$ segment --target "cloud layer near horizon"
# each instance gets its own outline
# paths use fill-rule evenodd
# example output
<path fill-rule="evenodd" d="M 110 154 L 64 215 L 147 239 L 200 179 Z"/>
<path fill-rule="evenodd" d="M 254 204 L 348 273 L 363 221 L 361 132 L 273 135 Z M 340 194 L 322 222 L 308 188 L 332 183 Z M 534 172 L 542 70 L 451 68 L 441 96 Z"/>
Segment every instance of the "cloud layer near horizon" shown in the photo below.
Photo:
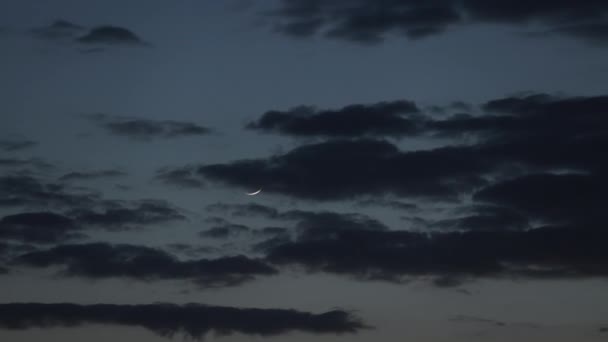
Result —
<path fill-rule="evenodd" d="M 172 337 L 177 334 L 196 339 L 202 339 L 211 331 L 219 336 L 231 335 L 237 333 L 249 335 L 270 336 L 296 331 L 319 334 L 331 334 L 354 333 L 366 327 L 357 318 L 342 310 L 336 310 L 315 314 L 293 310 L 240 308 L 213 306 L 197 304 L 175 305 L 169 304 L 127 305 L 99 304 L 93 305 L 64 304 L 13 303 L 9 304 L 0 304 L 0 327 L 20 330 L 32 328 L 72 327 L 87 324 L 104 324 L 142 327 L 162 336 Z"/>
<path fill-rule="evenodd" d="M 96 243 L 65 245 L 59 245 L 46 250 L 38 250 L 20 255 L 12 261 L 12 265 L 45 268 L 56 266 L 60 266 L 62 275 L 94 279 L 113 278 L 128 278 L 149 281 L 168 279 L 183 279 L 190 280 L 203 287 L 212 287 L 235 286 L 254 279 L 258 276 L 266 276 L 276 274 L 277 270 L 260 260 L 253 259 L 242 255 L 210 259 L 198 259 L 182 261 L 171 255 L 158 249 L 142 246 L 124 244 L 114 245 L 100 242 Z"/>

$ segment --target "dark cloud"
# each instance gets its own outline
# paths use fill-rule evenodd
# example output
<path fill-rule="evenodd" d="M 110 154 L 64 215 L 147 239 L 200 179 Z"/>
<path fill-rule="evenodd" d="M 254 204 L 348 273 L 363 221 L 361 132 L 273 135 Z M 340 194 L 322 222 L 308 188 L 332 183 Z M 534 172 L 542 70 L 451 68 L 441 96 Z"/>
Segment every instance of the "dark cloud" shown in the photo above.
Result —
<path fill-rule="evenodd" d="M 215 203 L 206 207 L 207 211 L 229 213 L 234 216 L 259 216 L 267 218 L 288 221 L 296 221 L 296 228 L 309 231 L 319 228 L 322 230 L 330 231 L 332 229 L 361 229 L 384 230 L 388 228 L 379 221 L 363 214 L 353 213 L 340 213 L 325 211 L 292 210 L 280 211 L 274 208 L 254 203 L 242 204 L 237 204 Z M 282 227 L 267 227 L 261 230 L 257 230 L 258 234 L 281 234 L 286 232 L 286 229 Z M 237 227 L 237 229 L 244 231 L 243 227 Z"/>
<path fill-rule="evenodd" d="M 209 133 L 208 129 L 193 123 L 172 121 L 157 121 L 140 119 L 121 122 L 115 122 L 107 123 L 105 127 L 111 132 L 116 135 L 120 135 L 138 139 L 150 139 L 155 137 L 172 138 L 181 136 L 204 135 Z"/>
<path fill-rule="evenodd" d="M 448 107 L 454 110 L 457 110 L 466 112 L 470 112 L 474 107 L 470 104 L 466 102 L 462 101 L 453 101 Z"/>
<path fill-rule="evenodd" d="M 33 244 L 11 241 L 13 242 L 3 242 L 4 238 L 0 236 L 0 275 L 7 274 L 11 273 L 11 270 L 7 267 L 10 262 L 10 260 L 17 256 L 27 252 L 31 252 L 37 250 L 37 246 L 31 245 Z"/>
<path fill-rule="evenodd" d="M 200 167 L 199 173 L 206 178 L 245 188 L 263 187 L 265 192 L 310 199 L 347 199 L 360 196 L 367 199 L 398 197 L 422 197 L 438 200 L 458 199 L 465 194 L 473 194 L 473 203 L 468 212 L 453 214 L 433 225 L 443 230 L 432 234 L 371 229 L 369 221 L 359 224 L 324 218 L 308 218 L 292 213 L 290 218 L 297 221 L 297 238 L 292 241 L 284 236 L 257 243 L 253 250 L 265 252 L 270 260 L 279 265 L 301 265 L 309 270 L 343 274 L 368 279 L 385 279 L 398 281 L 414 277 L 431 278 L 436 286 L 457 286 L 468 279 L 484 277 L 559 278 L 604 277 L 607 258 L 601 243 L 607 236 L 601 225 L 607 218 L 602 206 L 608 185 L 604 177 L 608 168 L 604 155 L 608 147 L 607 96 L 559 97 L 542 94 L 527 94 L 487 101 L 481 108 L 485 115 L 457 115 L 440 120 L 426 120 L 425 132 L 451 137 L 474 136 L 474 143 L 416 151 L 400 151 L 394 144 L 381 140 L 333 140 L 297 147 L 288 152 L 263 159 L 253 159 Z M 266 217 L 290 219 L 288 212 L 266 211 Z"/>
<path fill-rule="evenodd" d="M 126 28 L 114 26 L 99 26 L 88 30 L 90 31 L 77 39 L 78 43 L 89 44 L 121 45 L 146 46 L 150 44 L 144 41 L 134 33 Z"/>
<path fill-rule="evenodd" d="M 48 182 L 32 176 L 24 175 L 7 175 L 0 177 L 0 207 L 11 207 L 32 209 L 46 211 L 52 209 L 73 220 L 78 227 L 89 228 L 101 228 L 109 230 L 120 230 L 136 228 L 146 225 L 165 223 L 186 219 L 181 210 L 162 200 L 154 200 L 150 199 L 121 201 L 104 199 L 100 194 L 80 187 L 71 187 L 66 184 Z"/>
<path fill-rule="evenodd" d="M 456 275 L 440 275 L 432 279 L 432 283 L 435 287 L 442 288 L 456 288 L 461 286 L 465 281 Z M 461 288 L 459 292 L 466 294 L 470 294 L 469 292 Z"/>
<path fill-rule="evenodd" d="M 58 179 L 64 181 L 83 180 L 87 180 L 102 179 L 123 177 L 127 175 L 126 173 L 118 170 L 99 170 L 101 171 L 83 172 L 71 172 L 64 175 Z"/>
<path fill-rule="evenodd" d="M 220 225 L 229 224 L 230 222 L 224 218 L 215 216 L 211 216 L 213 217 L 208 217 L 204 219 L 204 222 L 216 225 Z"/>
<path fill-rule="evenodd" d="M 178 209 L 171 206 L 168 202 L 160 200 L 142 200 L 126 202 L 120 201 L 110 203 L 107 208 L 100 209 L 80 208 L 76 208 L 69 211 L 68 214 L 80 223 L 84 225 L 90 225 L 112 230 L 119 230 L 128 229 L 145 225 L 165 223 L 173 221 L 185 220 L 186 218 Z"/>
<path fill-rule="evenodd" d="M 539 32 L 533 32 L 526 34 L 529 36 L 534 38 L 552 36 L 569 36 L 576 39 L 580 39 L 599 47 L 605 47 L 608 42 L 608 22 L 585 22 L 576 24 L 562 26 Z"/>
<path fill-rule="evenodd" d="M 275 218 L 296 221 L 295 230 L 298 234 L 300 240 L 314 240 L 338 237 L 341 232 L 352 230 L 379 231 L 389 230 L 384 224 L 366 215 L 354 213 L 339 213 L 324 211 L 320 212 L 297 210 L 283 211 Z M 254 234 L 265 239 L 252 245 L 253 252 L 266 252 L 274 248 L 291 242 L 292 238 L 291 230 L 281 227 L 267 227 L 254 233 Z"/>
<path fill-rule="evenodd" d="M 264 159 L 244 160 L 231 163 L 202 166 L 198 172 L 209 179 L 245 188 L 262 187 L 265 192 L 280 193 L 302 198 L 325 200 L 350 198 L 366 195 L 378 195 L 393 194 L 398 196 L 423 197 L 447 200 L 455 199 L 460 191 L 478 186 L 485 182 L 478 175 L 492 170 L 495 165 L 490 159 L 480 157 L 481 151 L 473 147 L 446 147 L 427 151 L 403 152 L 389 142 L 378 140 L 335 140 L 298 147 L 288 153 Z"/>
<path fill-rule="evenodd" d="M 296 197 L 314 199 L 343 199 L 359 196 L 371 196 L 390 195 L 452 200 L 483 185 L 491 178 L 513 177 L 533 172 L 551 172 L 558 170 L 604 172 L 608 171 L 608 161 L 601 157 L 608 146 L 608 117 L 602 114 L 608 110 L 608 96 L 582 97 L 557 97 L 544 94 L 534 94 L 503 98 L 487 102 L 481 107 L 486 114 L 475 116 L 464 114 L 456 115 L 440 120 L 428 118 L 421 119 L 418 131 L 435 136 L 456 138 L 473 137 L 473 143 L 455 145 L 426 150 L 402 151 L 388 141 L 367 139 L 347 140 L 332 140 L 298 147 L 286 153 L 263 159 L 252 159 L 199 167 L 199 173 L 206 178 L 245 188 L 263 187 L 265 192 L 280 193 Z"/>
<path fill-rule="evenodd" d="M 199 233 L 200 237 L 220 239 L 224 239 L 238 236 L 244 233 L 248 233 L 250 230 L 250 228 L 246 226 L 238 224 L 225 224 L 227 225 L 218 226 L 205 230 Z"/>
<path fill-rule="evenodd" d="M 6 242 L 0 241 L 0 260 L 4 261 L 16 256 L 20 255 L 26 252 L 30 252 L 34 251 L 38 249 L 38 247 L 32 244 L 27 243 L 13 242 Z"/>
<path fill-rule="evenodd" d="M 285 244 L 290 243 L 291 239 L 290 235 L 286 234 L 280 234 L 253 244 L 251 247 L 251 251 L 258 253 L 265 253 Z"/>
<path fill-rule="evenodd" d="M 347 312 L 340 310 L 334 310 L 319 314 L 283 309 L 261 309 L 212 306 L 197 304 L 174 305 L 170 304 L 126 305 L 100 304 L 90 305 L 62 304 L 13 303 L 11 304 L 0 304 L 0 326 L 5 329 L 20 330 L 34 328 L 72 327 L 87 324 L 121 325 L 146 328 L 161 336 L 172 337 L 177 334 L 196 339 L 203 339 L 208 333 L 212 332 L 220 336 L 231 335 L 235 333 L 266 336 L 283 334 L 293 331 L 300 331 L 319 334 L 328 334 L 354 333 L 366 327 L 361 321 Z"/>
<path fill-rule="evenodd" d="M 30 140 L 0 140 L 0 149 L 9 152 L 18 151 L 31 148 L 39 144 L 38 143 L 38 142 Z"/>
<path fill-rule="evenodd" d="M 608 183 L 604 176 L 599 174 L 532 174 L 491 185 L 481 190 L 474 195 L 474 200 L 483 201 L 510 207 L 525 213 L 530 217 L 554 223 L 594 223 L 604 222 L 608 217 L 603 204 L 608 192 Z"/>
<path fill-rule="evenodd" d="M 419 2 L 410 4 L 397 1 L 376 2 L 359 0 L 350 2 L 340 1 L 319 1 L 307 2 L 299 0 L 286 0 L 281 2 L 281 7 L 270 14 L 275 21 L 275 29 L 280 32 L 299 37 L 313 36 L 319 33 L 329 37 L 344 39 L 361 43 L 376 43 L 382 41 L 387 33 L 394 32 L 401 33 L 412 39 L 422 38 L 428 35 L 439 33 L 460 19 L 455 9 L 446 4 L 434 3 L 423 4 Z"/>
<path fill-rule="evenodd" d="M 114 187 L 115 188 L 122 191 L 127 191 L 133 188 L 130 186 L 129 186 L 122 184 L 115 184 Z"/>
<path fill-rule="evenodd" d="M 385 207 L 400 210 L 414 210 L 418 208 L 417 204 L 409 203 L 401 202 L 401 201 L 379 198 L 377 199 L 368 199 L 359 201 L 356 203 L 358 206 L 369 207 L 374 206 Z"/>
<path fill-rule="evenodd" d="M 291 233 L 290 229 L 282 227 L 266 227 L 261 229 L 254 231 L 254 236 L 259 238 L 263 238 L 263 240 L 255 243 L 251 246 L 251 251 L 259 253 L 264 253 L 271 249 L 283 244 L 291 242 Z"/>
<path fill-rule="evenodd" d="M 70 218 L 62 215 L 50 212 L 29 212 L 5 216 L 0 219 L 0 239 L 13 240 L 32 243 L 58 243 L 73 239 L 81 238 L 84 236 L 80 232 L 80 227 Z"/>
<path fill-rule="evenodd" d="M 323 0 L 315 1 L 301 0 L 282 0 L 277 8 L 266 15 L 271 21 L 275 30 L 290 36 L 302 38 L 320 35 L 366 44 L 381 42 L 390 35 L 402 35 L 410 39 L 418 39 L 440 34 L 451 28 L 465 25 L 491 23 L 506 24 L 519 28 L 528 29 L 528 24 L 534 23 L 548 31 L 582 38 L 606 42 L 606 32 L 608 5 L 603 1 L 574 2 L 570 1 L 536 1 L 532 4 L 521 0 L 503 0 L 488 2 L 481 0 L 434 0 L 430 1 L 408 0 L 390 0 L 386 1 L 366 0 L 339 1 Z"/>
<path fill-rule="evenodd" d="M 396 101 L 392 102 L 383 102 L 370 105 L 352 105 L 336 110 L 316 110 L 315 108 L 302 106 L 284 112 L 278 111 L 268 111 L 257 121 L 251 123 L 246 127 L 257 130 L 275 132 L 288 135 L 299 136 L 353 137 L 364 136 L 393 136 L 414 135 L 419 133 L 421 129 L 420 124 L 422 119 L 419 114 L 419 110 L 413 102 L 405 101 Z"/>
<path fill-rule="evenodd" d="M 274 111 L 267 112 L 258 120 L 249 124 L 248 128 L 294 136 L 312 136 L 340 138 L 347 137 L 411 137 L 423 134 L 432 136 L 453 137 L 473 136 L 494 141 L 531 139 L 535 136 L 554 137 L 570 133 L 575 137 L 583 133 L 587 135 L 600 134 L 607 129 L 608 121 L 602 113 L 608 108 L 608 96 L 580 97 L 558 97 L 545 94 L 533 94 L 529 95 L 513 96 L 489 101 L 482 105 L 483 115 L 468 115 L 471 106 L 463 102 L 455 102 L 451 105 L 464 111 L 441 120 L 419 112 L 415 104 L 409 101 L 398 101 L 364 105 L 350 105 L 338 110 L 316 110 L 309 107 L 300 107 L 286 112 Z M 550 120 L 553 125 L 545 125 Z"/>
<path fill-rule="evenodd" d="M 27 171 L 32 170 L 36 170 L 47 171 L 55 167 L 52 164 L 37 158 L 22 159 L 14 158 L 0 158 L 0 167 L 7 168 L 20 168 Z"/>
<path fill-rule="evenodd" d="M 269 236 L 278 235 L 283 235 L 288 233 L 288 229 L 283 227 L 265 227 L 256 231 L 259 234 L 266 236 L 271 235 Z"/>
<path fill-rule="evenodd" d="M 214 247 L 208 246 L 204 246 L 194 245 L 182 243 L 173 243 L 166 246 L 166 249 L 171 253 L 177 253 L 182 254 L 190 258 L 198 258 L 202 254 L 206 254 L 210 253 L 219 252 L 219 249 Z"/>
<path fill-rule="evenodd" d="M 292 230 L 298 232 L 300 240 L 310 240 L 335 237 L 344 231 L 355 230 L 374 230 L 383 231 L 389 229 L 383 223 L 366 215 L 354 213 L 339 213 L 324 211 L 317 212 L 313 211 L 295 210 L 288 210 L 290 211 L 277 212 L 273 219 L 296 222 L 293 230 L 283 227 L 267 227 L 258 230 L 254 230 L 242 225 L 228 224 L 212 228 L 201 233 L 202 237 L 225 238 L 236 237 L 245 233 L 249 233 L 254 242 L 251 246 L 252 252 L 265 252 L 273 248 L 290 242 L 292 238 Z M 226 205 L 228 208 L 232 205 Z"/>
<path fill-rule="evenodd" d="M 515 277 L 525 279 L 603 277 L 608 276 L 605 266 L 608 259 L 608 253 L 602 244 L 608 233 L 603 227 L 589 226 L 549 226 L 523 231 L 472 231 L 429 234 L 403 231 L 363 230 L 346 230 L 336 231 L 332 234 L 318 234 L 300 233 L 295 241 L 277 246 L 268 250 L 268 260 L 279 265 L 300 265 L 313 272 L 319 271 L 353 276 L 364 279 L 381 279 L 393 281 L 401 281 L 419 277 L 433 279 L 443 286 L 451 284 L 458 286 L 464 281 L 481 278 L 510 278 Z M 447 283 L 440 283 L 449 278 Z"/>
<path fill-rule="evenodd" d="M 55 207 L 70 207 L 90 205 L 94 205 L 99 199 L 98 194 L 92 192 L 74 191 L 64 185 L 46 182 L 37 178 L 22 174 L 18 175 L 6 175 L 0 176 L 0 207 L 12 206 L 23 207 L 40 207 L 44 208 Z"/>
<path fill-rule="evenodd" d="M 256 216 L 270 218 L 279 218 L 280 215 L 278 210 L 274 208 L 256 203 L 238 204 L 215 203 L 205 207 L 205 210 L 209 212 L 215 212 L 228 213 L 233 216 L 240 217 L 252 217 Z"/>
<path fill-rule="evenodd" d="M 69 38 L 74 38 L 82 33 L 85 29 L 84 27 L 68 21 L 59 19 L 55 21 L 49 25 L 43 27 L 35 28 L 30 31 L 32 34 L 38 38 L 50 40 L 64 39 Z"/>
<path fill-rule="evenodd" d="M 282 32 L 292 37 L 301 38 L 308 37 L 315 34 L 315 33 L 320 27 L 323 23 L 322 19 L 315 18 L 310 19 L 306 19 L 295 21 L 290 22 L 280 25 L 276 27 L 277 31 Z"/>
<path fill-rule="evenodd" d="M 298 220 L 296 227 L 300 234 L 299 238 L 304 240 L 308 239 L 327 238 L 339 235 L 339 232 L 353 230 L 362 230 L 383 231 L 389 229 L 381 222 L 362 214 L 348 213 L 322 212 L 317 212 L 294 210 L 285 212 L 282 216 L 291 219 Z"/>
<path fill-rule="evenodd" d="M 163 279 L 185 279 L 193 281 L 201 286 L 208 287 L 231 286 L 252 280 L 257 276 L 272 275 L 277 271 L 260 260 L 251 259 L 241 255 L 214 259 L 201 259 L 181 261 L 161 250 L 147 247 L 122 244 L 117 246 L 104 243 L 92 243 L 76 245 L 62 245 L 43 251 L 37 251 L 25 254 L 15 259 L 15 264 L 44 268 L 54 266 L 62 266 L 61 275 L 74 276 L 95 279 L 114 277 L 130 278 L 148 281 Z"/>
<path fill-rule="evenodd" d="M 527 216 L 515 210 L 503 207 L 491 206 L 477 206 L 470 210 L 474 212 L 464 216 L 437 221 L 429 226 L 434 227 L 439 227 L 443 229 L 460 230 L 525 230 L 531 228 L 529 220 Z"/>
<path fill-rule="evenodd" d="M 505 326 L 508 324 L 506 323 L 501 321 L 490 319 L 472 316 L 460 315 L 453 317 L 449 319 L 451 322 L 466 323 L 474 323 L 487 325 L 500 326 Z"/>
<path fill-rule="evenodd" d="M 155 178 L 156 179 L 165 184 L 179 187 L 180 188 L 200 188 L 204 187 L 204 183 L 196 177 L 195 171 L 195 167 L 191 166 L 184 166 L 186 167 L 174 168 L 163 168 L 158 170 L 157 174 Z"/>
<path fill-rule="evenodd" d="M 473 133 L 500 143 L 507 143 L 515 141 L 528 142 L 533 142 L 535 138 L 542 139 L 554 139 L 565 136 L 567 143 L 584 143 L 583 138 L 597 138 L 603 134 L 608 126 L 608 120 L 602 113 L 608 109 L 608 96 L 582 97 L 556 97 L 545 94 L 535 94 L 531 95 L 508 97 L 490 101 L 484 104 L 483 109 L 490 114 L 475 117 L 464 115 L 457 116 L 441 121 L 434 122 L 432 129 L 447 135 L 453 134 L 457 135 Z M 551 125 L 546 124 L 551 121 Z"/>
<path fill-rule="evenodd" d="M 279 211 L 274 208 L 255 203 L 249 203 L 247 204 L 235 206 L 232 215 L 239 217 L 256 216 L 261 216 L 269 218 L 279 218 Z"/>
<path fill-rule="evenodd" d="M 141 140 L 145 141 L 157 138 L 167 139 L 181 137 L 206 135 L 212 132 L 210 129 L 191 122 L 187 122 L 168 120 L 155 120 L 131 118 L 120 117 L 103 114 L 94 114 L 86 116 L 102 127 L 110 133 L 118 136 L 122 136 L 137 140 Z"/>

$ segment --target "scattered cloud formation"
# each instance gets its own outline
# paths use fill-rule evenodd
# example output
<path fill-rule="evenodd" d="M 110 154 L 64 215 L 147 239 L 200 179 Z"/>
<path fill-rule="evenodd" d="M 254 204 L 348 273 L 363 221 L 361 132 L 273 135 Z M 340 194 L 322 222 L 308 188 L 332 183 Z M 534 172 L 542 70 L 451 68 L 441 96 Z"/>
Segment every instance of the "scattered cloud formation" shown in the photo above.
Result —
<path fill-rule="evenodd" d="M 8 174 L 0 177 L 0 207 L 23 210 L 20 214 L 4 217 L 1 234 L 7 234 L 15 238 L 20 235 L 23 241 L 28 240 L 34 242 L 57 243 L 63 240 L 81 237 L 81 233 L 75 233 L 74 230 L 85 229 L 102 229 L 112 231 L 118 231 L 141 228 L 147 226 L 162 224 L 178 221 L 183 221 L 187 219 L 180 209 L 163 200 L 144 199 L 140 200 L 111 200 L 105 199 L 97 192 L 80 187 L 72 187 L 65 183 L 53 183 L 28 175 Z M 87 174 L 68 174 L 68 179 L 79 178 L 85 179 L 109 176 L 106 172 Z M 67 219 L 62 221 L 60 217 Z"/>
<path fill-rule="evenodd" d="M 168 120 L 155 120 L 131 118 L 112 116 L 104 114 L 95 114 L 91 115 L 87 115 L 87 117 L 110 133 L 117 136 L 123 136 L 134 140 L 147 141 L 154 139 L 166 139 L 189 136 L 195 136 L 206 135 L 212 132 L 210 129 L 191 122 L 187 122 Z"/>
<path fill-rule="evenodd" d="M 45 250 L 23 254 L 14 260 L 14 264 L 42 268 L 57 266 L 62 266 L 61 275 L 97 279 L 113 277 L 138 279 L 144 281 L 149 281 L 165 279 L 183 279 L 190 280 L 203 287 L 212 287 L 235 286 L 254 279 L 258 276 L 266 276 L 278 273 L 275 269 L 260 260 L 251 259 L 242 255 L 212 259 L 201 259 L 182 261 L 159 249 L 125 244 L 115 245 L 104 243 L 61 245 Z"/>
<path fill-rule="evenodd" d="M 212 332 L 219 336 L 231 335 L 237 333 L 252 335 L 269 336 L 283 334 L 293 331 L 300 331 L 318 334 L 329 334 L 354 333 L 366 327 L 360 320 L 349 313 L 341 310 L 334 310 L 319 314 L 283 309 L 261 309 L 212 306 L 197 304 L 174 305 L 169 304 L 127 305 L 99 304 L 94 305 L 60 304 L 14 303 L 10 304 L 0 304 L 0 327 L 6 329 L 21 330 L 31 328 L 72 327 L 87 324 L 103 324 L 142 327 L 162 336 L 171 337 L 178 334 L 195 339 L 203 339 L 208 333 Z"/>
<path fill-rule="evenodd" d="M 31 243 L 42 243 L 46 244 L 53 243 L 60 243 L 69 240 L 82 238 L 81 227 L 68 217 L 58 214 L 50 212 L 28 212 L 17 214 L 4 216 L 0 221 L 0 239 L 13 240 Z"/>
<path fill-rule="evenodd" d="M 38 143 L 38 142 L 30 140 L 0 140 L 0 150 L 6 151 L 7 152 L 20 151 L 22 150 L 31 148 L 39 144 Z"/>
<path fill-rule="evenodd" d="M 544 94 L 534 94 L 496 99 L 483 104 L 484 116 L 458 115 L 438 120 L 427 117 L 418 118 L 417 131 L 436 136 L 458 138 L 466 136 L 475 138 L 473 143 L 463 143 L 426 150 L 402 151 L 394 144 L 381 139 L 358 138 L 354 139 L 335 139 L 297 147 L 285 153 L 266 158 L 235 161 L 230 163 L 200 166 L 198 173 L 207 179 L 245 188 L 262 187 L 266 193 L 279 193 L 295 197 L 321 200 L 373 196 L 423 197 L 444 200 L 454 200 L 463 193 L 470 193 L 486 185 L 489 178 L 509 178 L 534 172 L 552 173 L 557 170 L 598 173 L 608 171 L 608 162 L 600 156 L 608 146 L 608 139 L 604 133 L 608 128 L 608 121 L 603 113 L 608 109 L 608 96 L 582 97 L 557 97 Z M 318 127 L 315 134 L 323 135 L 328 131 Z M 342 125 L 349 126 L 347 117 L 339 119 Z"/>
<path fill-rule="evenodd" d="M 490 23 L 508 25 L 520 30 L 531 31 L 534 23 L 544 29 L 539 30 L 587 40 L 606 42 L 606 32 L 608 5 L 602 1 L 574 2 L 541 0 L 530 4 L 522 0 L 513 1 L 501 0 L 490 3 L 480 0 L 436 0 L 432 1 L 404 0 L 385 1 L 365 0 L 341 1 L 322 0 L 318 1 L 296 0 L 281 0 L 277 8 L 265 13 L 275 31 L 292 37 L 301 38 L 321 36 L 364 44 L 372 44 L 379 43 L 391 36 L 404 36 L 412 40 L 438 35 L 459 26 Z"/>
<path fill-rule="evenodd" d="M 81 172 L 71 172 L 64 175 L 58 179 L 62 181 L 87 180 L 102 179 L 123 177 L 127 175 L 125 172 L 117 170 L 99 170 L 101 171 Z"/>
<path fill-rule="evenodd" d="M 99 201 L 99 194 L 89 191 L 77 191 L 60 184 L 48 182 L 32 176 L 23 174 L 5 174 L 0 177 L 0 207 L 17 207 L 40 208 L 68 207 L 91 206 Z"/>
<path fill-rule="evenodd" d="M 380 222 L 364 215 L 290 210 L 284 211 L 258 204 L 215 204 L 207 207 L 208 211 L 244 217 L 258 217 L 295 222 L 295 238 L 290 234 L 278 234 L 253 244 L 253 250 L 263 254 L 274 265 L 299 265 L 310 271 L 343 274 L 358 278 L 402 281 L 414 278 L 430 279 L 434 285 L 444 287 L 458 286 L 468 279 L 489 278 L 521 278 L 526 279 L 604 277 L 608 275 L 600 266 L 606 263 L 608 256 L 601 247 L 605 232 L 598 224 L 608 218 L 601 206 L 608 184 L 604 178 L 608 165 L 603 155 L 608 146 L 608 120 L 604 114 L 608 109 L 608 96 L 578 97 L 555 96 L 544 94 L 524 94 L 491 100 L 479 106 L 483 115 L 459 114 L 438 119 L 415 111 L 416 129 L 409 134 L 451 138 L 474 137 L 467 142 L 415 151 L 402 151 L 394 144 L 382 139 L 365 137 L 377 128 L 359 129 L 348 139 L 344 139 L 343 129 L 332 132 L 333 127 L 349 125 L 349 116 L 334 113 L 353 113 L 349 110 L 308 112 L 303 117 L 292 120 L 293 113 L 279 113 L 269 122 L 263 118 L 253 125 L 284 134 L 320 136 L 334 139 L 297 146 L 290 151 L 265 158 L 242 160 L 221 164 L 198 166 L 195 174 L 209 180 L 246 188 L 263 187 L 265 192 L 315 200 L 337 200 L 362 198 L 363 204 L 410 210 L 417 209 L 400 199 L 421 198 L 458 203 L 463 196 L 471 196 L 472 202 L 438 220 L 420 219 L 419 226 L 433 232 L 393 231 Z M 377 104 L 358 108 L 381 108 Z M 307 130 L 293 129 L 300 125 L 305 125 Z"/>

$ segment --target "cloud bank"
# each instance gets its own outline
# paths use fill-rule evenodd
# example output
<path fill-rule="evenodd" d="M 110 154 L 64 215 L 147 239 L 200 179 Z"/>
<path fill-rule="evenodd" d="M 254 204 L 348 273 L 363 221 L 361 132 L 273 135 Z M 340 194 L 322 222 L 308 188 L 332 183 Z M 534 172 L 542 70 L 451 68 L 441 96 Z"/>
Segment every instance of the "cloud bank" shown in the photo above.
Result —
<path fill-rule="evenodd" d="M 300 331 L 317 334 L 331 334 L 354 333 L 366 327 L 358 319 L 346 311 L 336 310 L 315 314 L 293 310 L 241 308 L 225 307 L 196 304 L 175 305 L 170 304 L 126 305 L 100 304 L 92 305 L 60 304 L 13 303 L 11 304 L 0 304 L 0 327 L 5 329 L 20 330 L 32 328 L 72 327 L 87 324 L 103 324 L 142 327 L 162 336 L 171 337 L 177 334 L 196 339 L 202 339 L 209 333 L 214 333 L 219 336 L 224 336 L 239 333 L 248 335 L 269 336 L 283 334 L 293 331 Z"/>

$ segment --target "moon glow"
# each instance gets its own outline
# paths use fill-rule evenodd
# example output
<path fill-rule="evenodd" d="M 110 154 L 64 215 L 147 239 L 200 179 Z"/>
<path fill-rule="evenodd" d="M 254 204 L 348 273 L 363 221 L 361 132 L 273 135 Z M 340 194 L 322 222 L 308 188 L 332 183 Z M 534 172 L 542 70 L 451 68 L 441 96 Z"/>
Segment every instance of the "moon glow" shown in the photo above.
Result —
<path fill-rule="evenodd" d="M 261 189 L 258 190 L 250 193 L 246 193 L 246 195 L 253 196 L 258 194 L 263 190 Z"/>

